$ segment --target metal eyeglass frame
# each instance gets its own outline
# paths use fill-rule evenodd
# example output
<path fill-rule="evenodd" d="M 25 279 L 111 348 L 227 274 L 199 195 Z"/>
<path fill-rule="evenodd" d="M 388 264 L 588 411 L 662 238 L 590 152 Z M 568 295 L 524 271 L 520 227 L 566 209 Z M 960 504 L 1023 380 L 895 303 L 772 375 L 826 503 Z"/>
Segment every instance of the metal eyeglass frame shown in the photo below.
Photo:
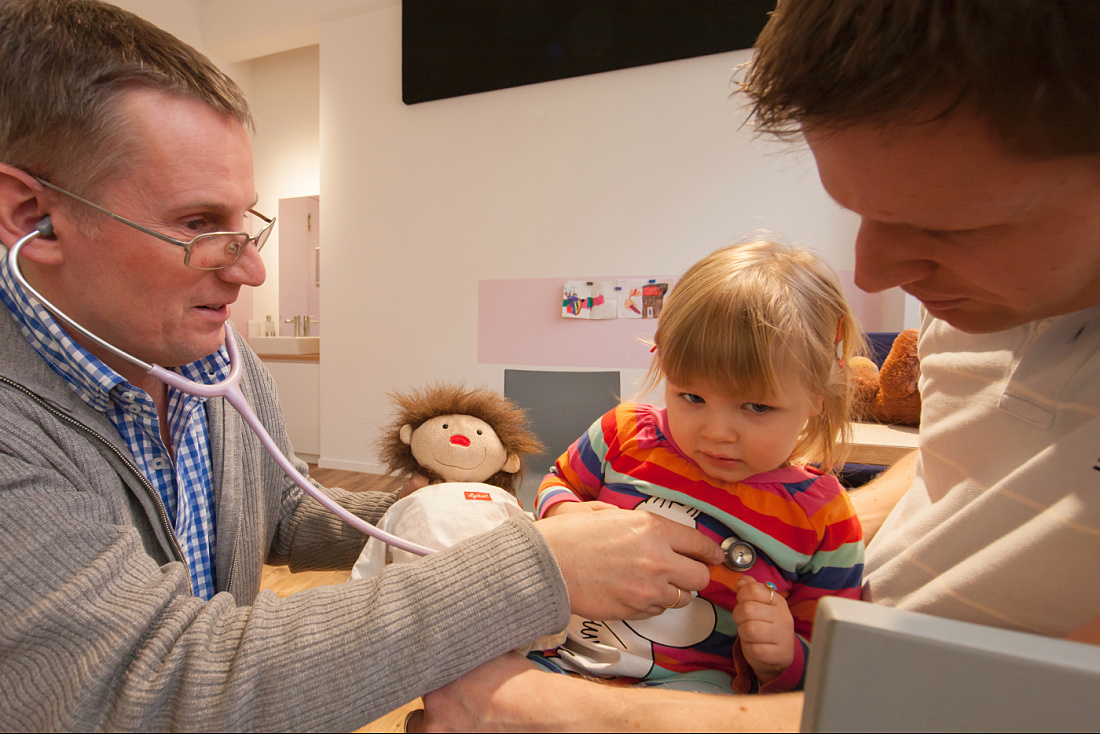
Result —
<path fill-rule="evenodd" d="M 222 231 L 199 234 L 187 242 L 181 241 L 133 222 L 105 208 L 53 184 L 37 175 L 29 174 L 42 185 L 72 198 L 117 221 L 144 233 L 184 249 L 185 253 L 184 265 L 199 270 L 220 270 L 230 266 L 236 262 L 249 243 L 254 243 L 258 252 L 262 249 L 277 219 L 268 217 L 253 209 L 246 210 L 251 214 L 261 219 L 266 225 L 255 235 L 249 235 L 244 232 Z M 190 261 L 194 244 L 201 239 L 216 236 L 226 235 L 238 235 L 246 238 L 235 250 L 230 248 L 232 243 L 226 246 L 227 253 L 232 256 L 232 260 L 224 265 L 212 268 L 203 268 L 191 265 Z"/>

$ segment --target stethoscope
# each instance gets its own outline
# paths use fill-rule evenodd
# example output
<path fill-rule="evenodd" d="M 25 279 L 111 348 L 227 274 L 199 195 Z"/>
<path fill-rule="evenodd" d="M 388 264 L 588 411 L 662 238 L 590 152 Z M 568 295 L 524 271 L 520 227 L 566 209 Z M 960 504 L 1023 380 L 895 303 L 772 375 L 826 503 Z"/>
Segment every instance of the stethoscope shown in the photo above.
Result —
<path fill-rule="evenodd" d="M 13 274 L 21 286 L 41 302 L 52 314 L 95 343 L 124 360 L 144 370 L 150 375 L 184 392 L 202 397 L 224 397 L 256 435 L 264 447 L 284 472 L 306 493 L 353 528 L 393 546 L 417 555 L 429 555 L 438 551 L 399 538 L 381 530 L 351 513 L 312 485 L 293 465 L 275 443 L 249 405 L 239 387 L 242 369 L 234 330 L 230 321 L 225 321 L 225 342 L 230 364 L 230 373 L 223 381 L 213 384 L 198 383 L 154 364 L 149 364 L 110 344 L 86 329 L 60 310 L 27 282 L 18 266 L 17 255 L 25 244 L 38 236 L 51 237 L 53 233 L 51 219 L 47 215 L 36 224 L 34 229 L 16 242 L 9 251 L 8 258 Z"/>
<path fill-rule="evenodd" d="M 734 535 L 733 535 L 724 539 L 720 547 L 723 553 L 723 564 L 732 570 L 742 572 L 751 568 L 755 563 L 758 555 L 756 549 L 749 543 Z"/>

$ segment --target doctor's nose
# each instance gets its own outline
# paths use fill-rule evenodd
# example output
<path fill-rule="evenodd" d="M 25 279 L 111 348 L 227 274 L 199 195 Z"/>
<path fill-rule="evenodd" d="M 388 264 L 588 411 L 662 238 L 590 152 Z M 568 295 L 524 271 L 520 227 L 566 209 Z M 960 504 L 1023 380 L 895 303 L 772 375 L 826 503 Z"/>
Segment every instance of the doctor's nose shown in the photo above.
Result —
<path fill-rule="evenodd" d="M 231 265 L 221 270 L 217 271 L 222 279 L 228 282 L 256 287 L 262 284 L 266 279 L 266 269 L 260 252 L 258 252 L 254 244 L 250 243 L 244 249 L 236 261 Z"/>

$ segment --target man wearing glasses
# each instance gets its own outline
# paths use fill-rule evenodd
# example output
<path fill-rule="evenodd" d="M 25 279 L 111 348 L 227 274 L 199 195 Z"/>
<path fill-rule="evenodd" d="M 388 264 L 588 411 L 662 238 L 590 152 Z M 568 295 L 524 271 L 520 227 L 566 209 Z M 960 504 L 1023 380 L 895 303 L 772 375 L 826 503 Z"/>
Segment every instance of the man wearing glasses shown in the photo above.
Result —
<path fill-rule="evenodd" d="M 262 563 L 290 564 L 293 570 L 351 567 L 365 541 L 288 480 L 222 398 L 203 399 L 173 389 L 61 323 L 15 281 L 6 256 L 0 262 L 0 721 L 3 730 L 215 729 L 220 730 L 352 729 L 506 651 L 563 628 L 571 611 L 597 618 L 650 616 L 709 579 L 703 562 L 718 562 L 718 547 L 696 532 L 644 513 L 604 512 L 534 525 L 514 522 L 419 562 L 388 570 L 376 579 L 311 590 L 286 599 L 258 593 Z M 266 274 L 259 254 L 274 222 L 256 211 L 247 104 L 237 86 L 194 50 L 135 16 L 91 0 L 11 0 L 0 5 L 0 240 L 10 247 L 49 215 L 53 232 L 27 242 L 19 257 L 27 282 L 76 322 L 118 349 L 203 383 L 225 377 L 224 325 L 242 286 L 259 286 Z M 285 453 L 290 449 L 270 377 L 242 342 L 243 394 Z M 335 500 L 369 522 L 379 519 L 395 496 L 327 490 Z"/>

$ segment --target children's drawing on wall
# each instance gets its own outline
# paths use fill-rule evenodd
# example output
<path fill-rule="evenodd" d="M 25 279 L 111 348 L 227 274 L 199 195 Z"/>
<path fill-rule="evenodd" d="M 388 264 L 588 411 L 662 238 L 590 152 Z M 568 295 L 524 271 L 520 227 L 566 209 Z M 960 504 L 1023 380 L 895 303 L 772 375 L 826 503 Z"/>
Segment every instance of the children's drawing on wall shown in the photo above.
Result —
<path fill-rule="evenodd" d="M 643 317 L 643 285 L 648 281 L 637 279 L 629 280 L 620 278 L 617 282 L 616 288 L 618 304 L 618 318 L 639 319 Z"/>
<path fill-rule="evenodd" d="M 659 316 L 669 285 L 667 282 L 660 282 L 650 281 L 642 286 L 643 298 L 643 318 L 650 319 L 655 319 Z"/>
<path fill-rule="evenodd" d="M 613 284 L 609 281 L 566 281 L 563 287 L 562 302 L 562 316 L 566 318 L 591 319 L 614 319 L 617 314 L 617 303 Z"/>
<path fill-rule="evenodd" d="M 581 312 L 587 308 L 587 301 L 590 296 L 590 288 L 582 282 L 574 281 L 567 281 L 564 286 L 563 290 L 562 309 L 562 316 L 566 318 L 587 318 Z"/>
<path fill-rule="evenodd" d="M 656 319 L 659 315 L 670 285 L 667 280 L 661 281 L 654 279 L 620 279 L 616 281 L 565 281 L 562 292 L 562 317 L 573 319 Z"/>

